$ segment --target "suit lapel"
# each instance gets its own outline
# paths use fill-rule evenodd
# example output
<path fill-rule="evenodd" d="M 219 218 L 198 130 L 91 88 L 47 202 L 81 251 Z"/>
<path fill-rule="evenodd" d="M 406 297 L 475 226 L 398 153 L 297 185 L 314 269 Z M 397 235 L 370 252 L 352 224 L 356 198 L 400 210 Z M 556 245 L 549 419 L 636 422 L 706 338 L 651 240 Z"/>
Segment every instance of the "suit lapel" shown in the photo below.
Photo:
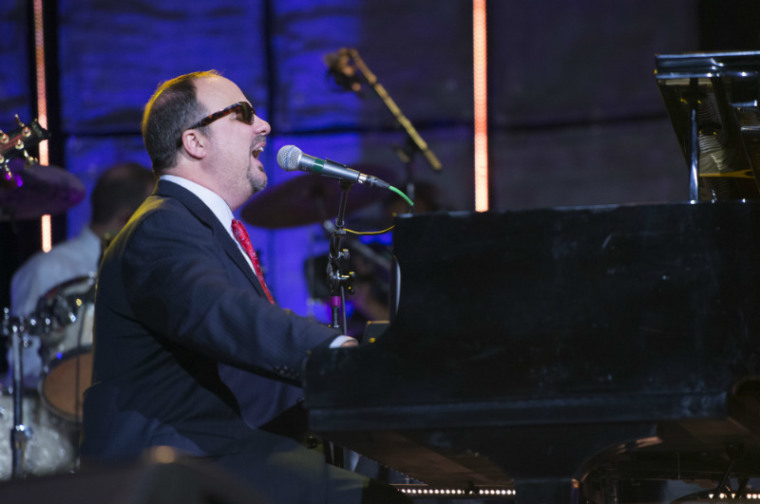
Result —
<path fill-rule="evenodd" d="M 165 181 L 159 181 L 156 191 L 157 195 L 173 198 L 181 202 L 198 220 L 211 229 L 214 237 L 231 260 L 246 277 L 260 295 L 265 298 L 264 290 L 252 269 L 243 256 L 236 242 L 224 228 L 212 211 L 196 196 L 192 192 L 177 184 Z"/>

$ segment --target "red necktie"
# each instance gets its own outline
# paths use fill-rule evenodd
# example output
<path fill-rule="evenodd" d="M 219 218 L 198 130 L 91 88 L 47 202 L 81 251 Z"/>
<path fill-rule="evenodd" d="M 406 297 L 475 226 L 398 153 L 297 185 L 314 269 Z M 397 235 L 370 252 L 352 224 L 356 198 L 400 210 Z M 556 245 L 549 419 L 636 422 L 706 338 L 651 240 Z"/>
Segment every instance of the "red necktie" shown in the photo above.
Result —
<path fill-rule="evenodd" d="M 257 277 L 261 284 L 268 300 L 271 304 L 275 304 L 273 298 L 265 282 L 259 260 L 253 247 L 246 229 L 241 221 L 233 219 L 232 224 L 232 228 L 234 236 L 248 255 L 250 259 Z"/>

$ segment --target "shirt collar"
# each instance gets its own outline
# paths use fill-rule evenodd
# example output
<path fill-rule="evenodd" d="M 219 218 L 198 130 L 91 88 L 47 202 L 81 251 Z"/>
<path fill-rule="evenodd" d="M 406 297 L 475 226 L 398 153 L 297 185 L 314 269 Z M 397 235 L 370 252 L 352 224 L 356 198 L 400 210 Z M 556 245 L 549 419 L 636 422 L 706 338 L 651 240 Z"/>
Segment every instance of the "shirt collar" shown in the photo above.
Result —
<path fill-rule="evenodd" d="M 202 201 L 213 213 L 232 237 L 235 238 L 232 233 L 231 224 L 234 216 L 229 206 L 223 198 L 214 192 L 207 188 L 180 176 L 167 174 L 163 174 L 159 179 L 175 183 L 190 191 Z"/>

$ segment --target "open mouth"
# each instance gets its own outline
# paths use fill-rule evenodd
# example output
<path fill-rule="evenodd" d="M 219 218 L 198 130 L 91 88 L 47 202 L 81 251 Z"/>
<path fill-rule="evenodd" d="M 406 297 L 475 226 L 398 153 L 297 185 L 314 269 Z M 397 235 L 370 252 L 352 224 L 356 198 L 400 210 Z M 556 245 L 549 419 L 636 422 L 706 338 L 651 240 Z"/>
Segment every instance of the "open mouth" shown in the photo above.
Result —
<path fill-rule="evenodd" d="M 254 158 L 258 159 L 260 155 L 263 151 L 264 150 L 264 146 L 262 145 L 253 149 L 252 154 Z"/>

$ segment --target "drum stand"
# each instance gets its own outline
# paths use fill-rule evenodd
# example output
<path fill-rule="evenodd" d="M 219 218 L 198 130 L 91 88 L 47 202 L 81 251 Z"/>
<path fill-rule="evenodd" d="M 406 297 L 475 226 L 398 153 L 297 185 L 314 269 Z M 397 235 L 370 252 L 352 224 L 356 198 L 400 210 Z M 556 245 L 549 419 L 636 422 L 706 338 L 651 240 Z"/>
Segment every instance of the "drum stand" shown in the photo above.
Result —
<path fill-rule="evenodd" d="M 25 471 L 24 456 L 27 442 L 31 434 L 23 422 L 23 371 L 22 348 L 28 340 L 23 336 L 25 327 L 24 320 L 17 317 L 10 317 L 9 308 L 4 308 L 3 325 L 3 335 L 11 339 L 13 374 L 12 396 L 13 400 L 13 417 L 14 423 L 10 433 L 10 437 L 12 457 L 12 479 L 25 477 Z"/>
<path fill-rule="evenodd" d="M 53 314 L 44 311 L 38 312 L 37 316 L 23 317 L 11 317 L 9 308 L 3 308 L 2 336 L 10 338 L 12 354 L 11 362 L 13 366 L 12 394 L 13 402 L 13 419 L 14 423 L 10 433 L 10 437 L 12 457 L 12 479 L 26 477 L 25 452 L 28 442 L 34 432 L 24 424 L 23 415 L 23 397 L 24 393 L 22 348 L 29 346 L 28 335 L 49 331 L 53 325 Z"/>

